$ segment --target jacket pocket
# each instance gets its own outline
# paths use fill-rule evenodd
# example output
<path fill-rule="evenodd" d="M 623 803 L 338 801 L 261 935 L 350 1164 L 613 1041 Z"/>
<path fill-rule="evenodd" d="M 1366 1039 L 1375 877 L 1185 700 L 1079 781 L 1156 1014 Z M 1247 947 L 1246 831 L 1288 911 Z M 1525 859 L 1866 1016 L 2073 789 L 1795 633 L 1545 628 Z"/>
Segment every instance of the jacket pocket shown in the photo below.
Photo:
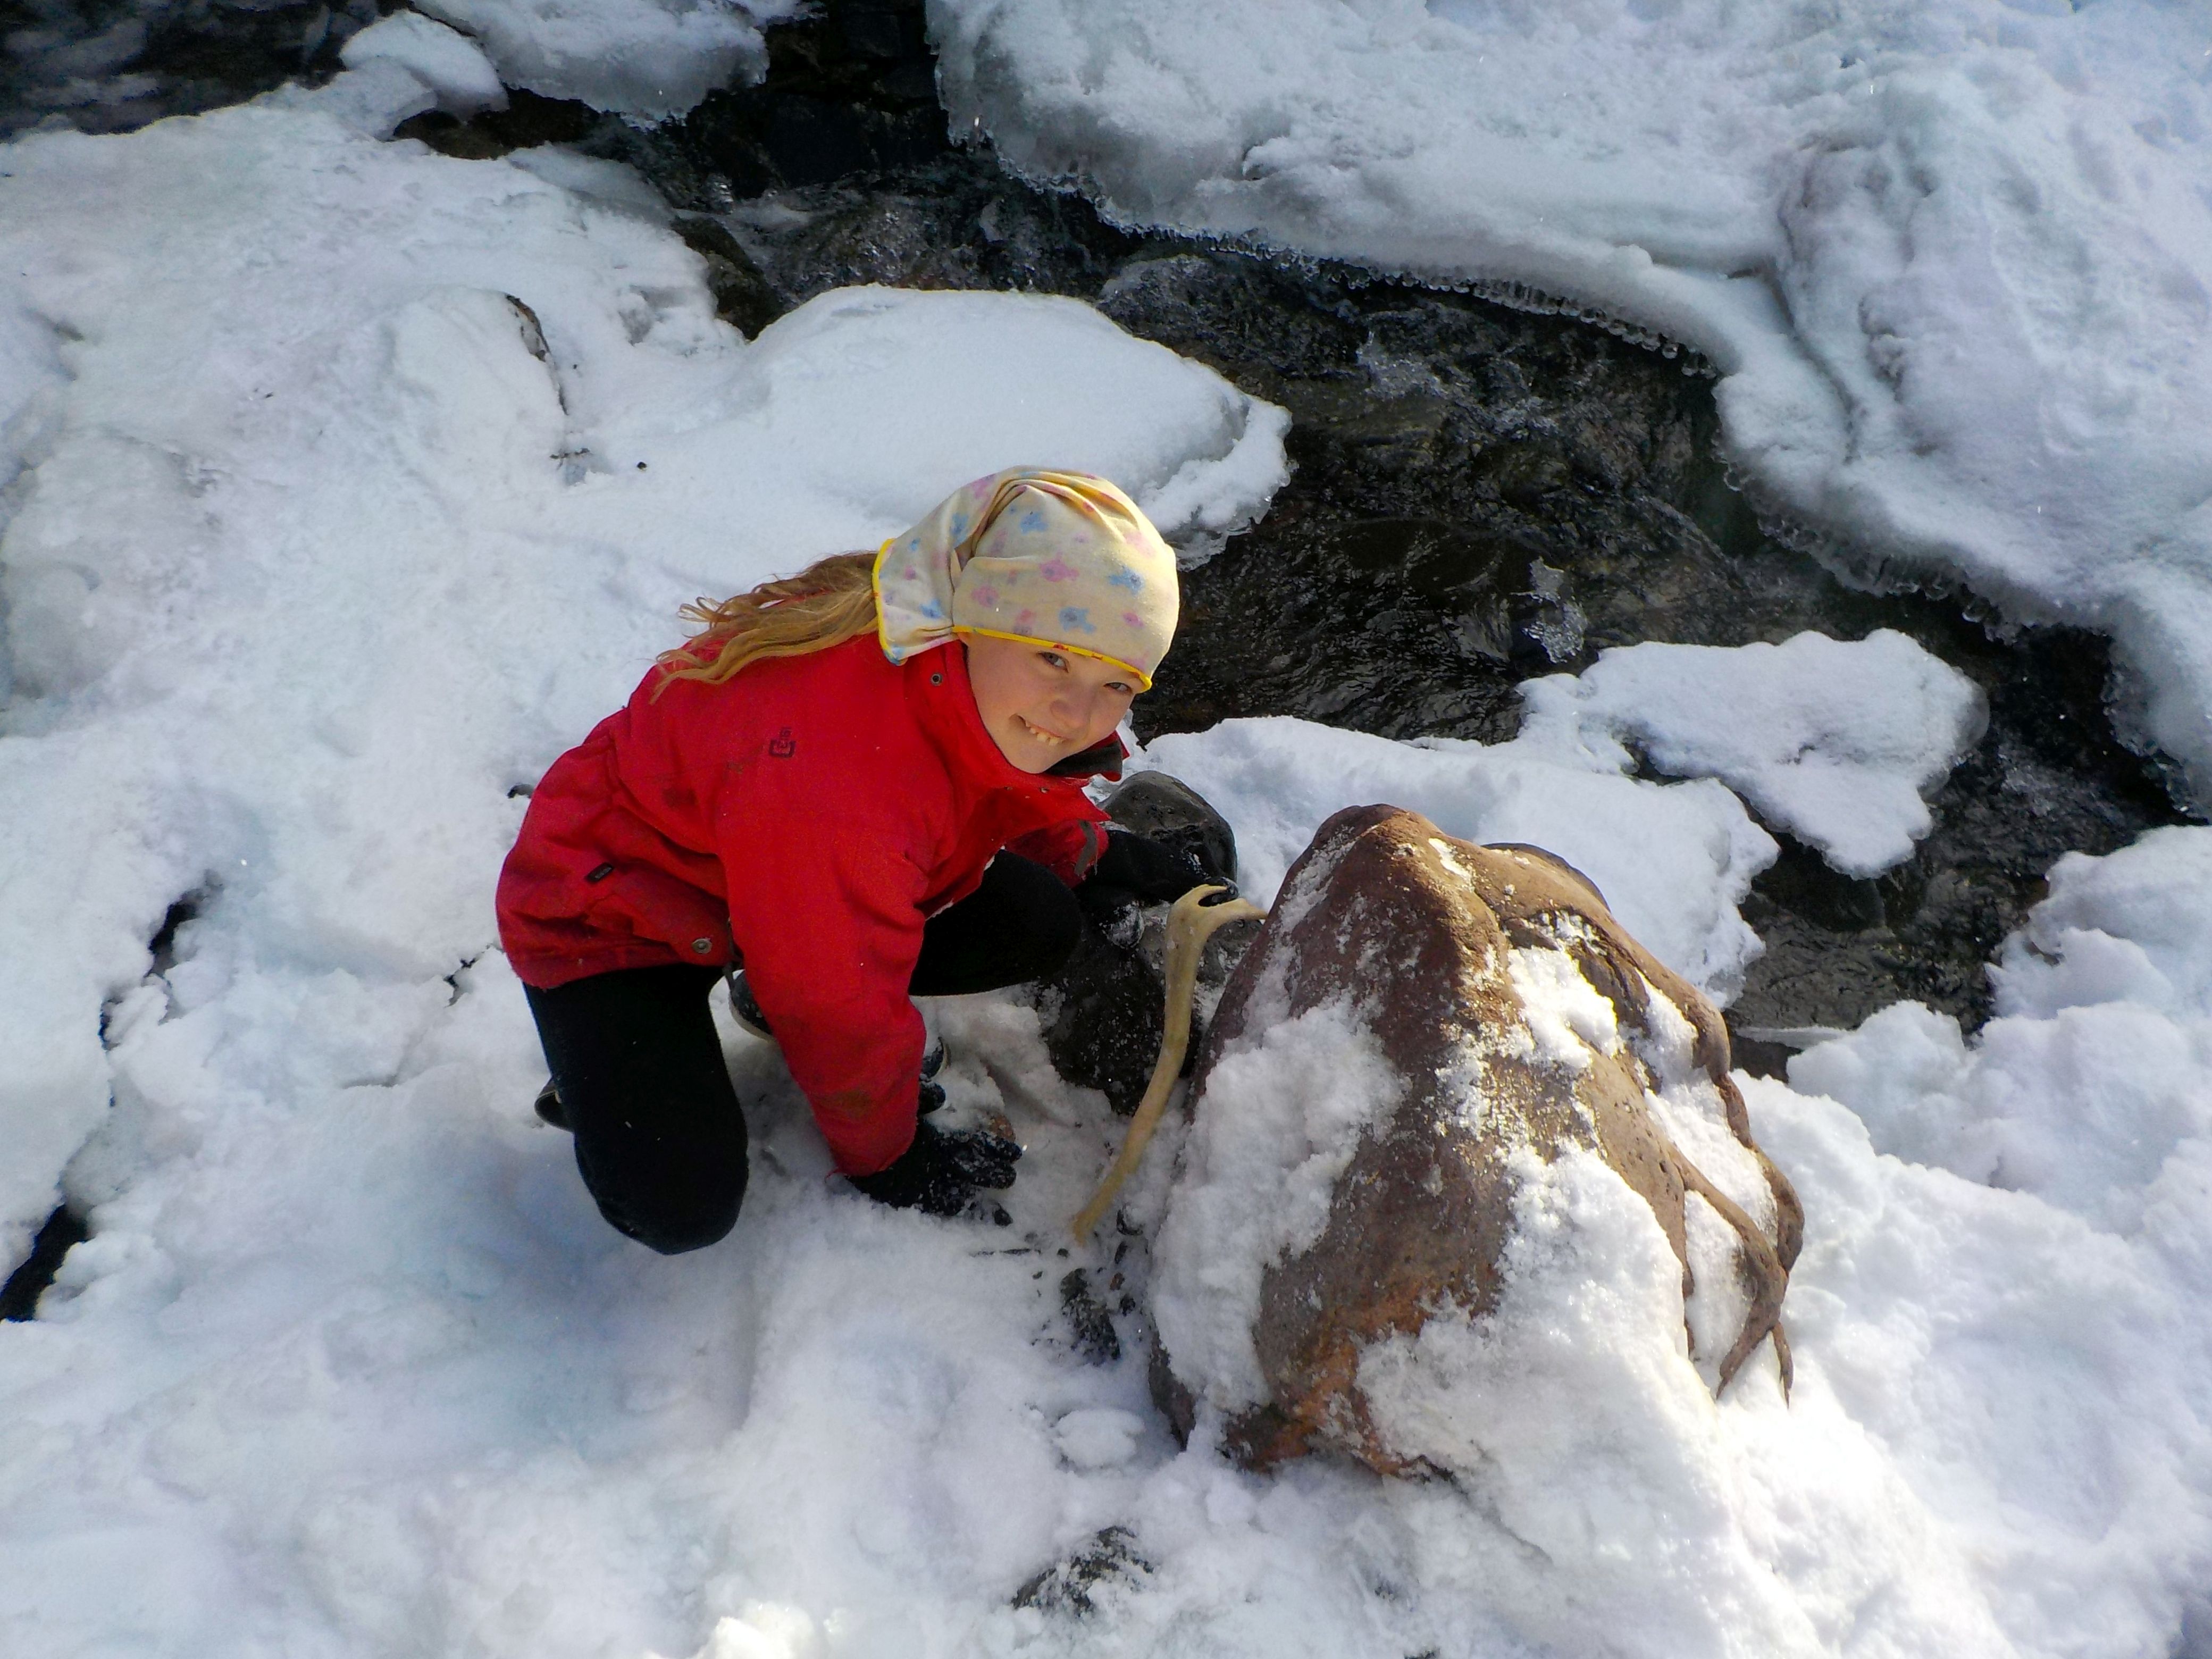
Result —
<path fill-rule="evenodd" d="M 586 877 L 586 918 L 596 932 L 626 934 L 665 945 L 683 959 L 705 965 L 720 965 L 732 957 L 731 932 L 726 907 L 720 897 L 649 865 L 607 860 L 613 867 L 596 882 Z"/>

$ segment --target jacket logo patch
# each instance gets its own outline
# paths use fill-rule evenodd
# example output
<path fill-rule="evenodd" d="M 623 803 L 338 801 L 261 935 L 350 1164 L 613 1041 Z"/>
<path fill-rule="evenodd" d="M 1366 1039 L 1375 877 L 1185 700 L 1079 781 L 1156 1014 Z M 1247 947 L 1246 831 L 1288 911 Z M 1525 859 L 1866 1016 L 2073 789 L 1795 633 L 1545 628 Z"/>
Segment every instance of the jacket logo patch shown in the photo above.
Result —
<path fill-rule="evenodd" d="M 795 753 L 797 745 L 790 727 L 787 726 L 781 729 L 775 737 L 768 743 L 767 750 L 771 757 L 781 759 L 791 758 Z"/>

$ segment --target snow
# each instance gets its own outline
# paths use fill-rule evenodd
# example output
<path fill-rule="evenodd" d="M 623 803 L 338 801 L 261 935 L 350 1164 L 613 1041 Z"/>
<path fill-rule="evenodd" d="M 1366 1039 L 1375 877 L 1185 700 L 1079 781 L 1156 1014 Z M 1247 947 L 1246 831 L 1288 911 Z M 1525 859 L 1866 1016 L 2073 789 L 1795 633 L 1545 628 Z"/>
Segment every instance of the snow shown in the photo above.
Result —
<path fill-rule="evenodd" d="M 1528 1036 L 1532 1040 L 1534 1057 L 1545 1066 L 1575 1073 L 1587 1072 L 1595 1057 L 1618 1053 L 1621 1045 L 1613 1006 L 1584 979 L 1571 956 L 1564 950 L 1511 949 L 1507 954 L 1507 979 L 1523 1010 Z"/>
<path fill-rule="evenodd" d="M 1790 1089 L 1758 1085 L 1750 1103 L 1770 1127 L 1768 1146 L 1797 1180 L 1809 1220 L 1799 1328 L 1852 1357 L 1835 1377 L 1851 1413 L 1905 1455 L 1942 1455 L 1953 1474 L 1927 1494 L 1954 1533 L 1990 1561 L 1993 1605 L 2014 1628 L 2074 1624 L 2077 1652 L 2189 1651 L 2147 1613 L 2201 1589 L 2212 1544 L 2204 1275 L 2212 1229 L 2212 1097 L 2206 1093 L 2212 993 L 2201 975 L 2211 830 L 2160 830 L 2101 860 L 2069 854 L 2052 872 L 2051 893 L 2004 950 L 1998 1018 L 1968 1043 L 1948 1020 L 1908 1002 L 1791 1060 Z"/>
<path fill-rule="evenodd" d="M 249 961 L 418 987 L 483 954 L 494 938 L 486 885 L 520 817 L 509 795 L 623 696 L 693 594 L 732 591 L 828 550 L 871 545 L 1011 453 L 1105 472 L 1163 510 L 1168 534 L 1255 511 L 1281 477 L 1283 416 L 1073 301 L 859 289 L 824 295 L 745 343 L 714 319 L 696 257 L 647 221 L 601 208 L 514 166 L 454 163 L 410 145 L 376 145 L 297 96 L 109 140 L 40 136 L 13 147 L 0 225 L 9 263 L 11 454 L 27 464 L 1 548 L 10 700 L 0 745 L 0 789 L 15 806 L 0 868 L 0 1045 L 14 1056 L 0 1102 L 11 1155 L 0 1176 L 0 1217 L 13 1258 L 107 1097 L 98 1011 L 145 973 L 147 941 L 173 901 L 204 890 Z M 329 88 L 331 103 L 356 112 L 352 74 Z"/>
<path fill-rule="evenodd" d="M 1261 1308 L 1262 1277 L 1270 1263 L 1315 1244 L 1327 1223 L 1334 1183 L 1347 1167 L 1363 1135 L 1393 1111 L 1401 1088 L 1351 1008 L 1328 1004 L 1285 1019 L 1281 988 L 1261 991 L 1259 1034 L 1216 1064 L 1208 1097 L 1218 1105 L 1199 1118 L 1159 1237 L 1152 1311 L 1179 1377 L 1218 1407 L 1237 1408 L 1264 1402 L 1268 1391 L 1250 1334 Z"/>
<path fill-rule="evenodd" d="M 1346 806 L 1387 801 L 1423 813 L 1450 836 L 1479 842 L 1519 842 L 1544 847 L 1595 881 L 1625 927 L 1669 965 L 1724 1005 L 1762 946 L 1735 908 L 1778 849 L 1729 790 L 1710 778 L 1664 785 L 1626 775 L 1634 763 L 1620 744 L 1586 745 L 1574 732 L 1533 722 L 1515 742 L 1491 746 L 1445 738 L 1402 743 L 1283 717 L 1231 720 L 1205 732 L 1162 736 L 1148 746 L 1138 763 L 1159 767 L 1193 785 L 1229 817 L 1237 829 L 1242 888 L 1259 903 L 1271 902 L 1287 868 L 1328 815 Z"/>
<path fill-rule="evenodd" d="M 341 61 L 349 69 L 358 69 L 374 60 L 388 60 L 407 70 L 437 95 L 441 109 L 462 118 L 485 109 L 505 110 L 508 101 L 494 66 L 474 40 L 415 11 L 400 11 L 382 19 L 349 38 L 340 50 Z"/>
<path fill-rule="evenodd" d="M 1605 1651 L 1653 1656 L 1694 1653 L 1796 1654 L 1856 1650 L 1991 1655 L 2007 1650 L 1966 1583 L 1966 1564 L 1850 1424 L 1803 1389 L 1790 1408 L 1762 1372 L 1758 1402 L 1716 1412 L 1705 1383 L 1683 1359 L 1680 1268 L 1644 1203 L 1592 1154 L 1571 1152 L 1549 1167 L 1526 1158 L 1501 1308 L 1480 1322 L 1449 1314 L 1369 1348 L 1358 1372 L 1382 1432 L 1476 1486 L 1497 1508 L 1497 1528 L 1526 1553 L 1497 1579 L 1517 1626 L 1559 1653 L 1585 1651 L 1589 1631 L 1608 1632 Z M 1772 1526 L 1777 1506 L 1824 1509 L 1823 1529 L 1871 1522 L 1885 1534 L 1853 1566 L 1886 1579 L 1897 1604 L 1860 1603 L 1868 1627 L 1840 1628 L 1834 1586 L 1797 1582 L 1774 1547 L 1793 1528 Z M 1652 1575 L 1652 1559 L 1675 1556 L 1676 1573 Z M 1927 1553 L 1910 1567 L 1900 1558 L 1908 1548 Z"/>
<path fill-rule="evenodd" d="M 1814 846 L 1842 872 L 1869 877 L 1905 860 L 1932 824 L 1922 793 L 1939 782 L 1979 738 L 1986 723 L 1986 702 L 1973 683 L 1899 633 L 1883 629 L 1849 643 L 1808 631 L 1781 643 L 1723 648 L 1651 642 L 1608 650 L 1580 677 L 1553 676 L 1530 682 L 1522 690 L 1528 722 L 1573 743 L 1631 745 L 1666 775 L 1720 778 L 1768 821 Z"/>
<path fill-rule="evenodd" d="M 421 11 L 478 38 L 503 82 L 551 97 L 580 100 L 604 111 L 651 121 L 684 114 L 715 89 L 738 79 L 757 80 L 766 67 L 762 27 L 791 15 L 794 0 L 422 0 Z"/>
<path fill-rule="evenodd" d="M 2201 1082 L 2212 1006 L 2212 831 L 2161 831 L 2109 858 L 2062 860 L 2048 901 L 2001 954 L 2001 1018 L 1972 1042 L 1906 1007 L 1798 1059 L 1791 1085 L 1747 1081 L 1755 1128 L 1807 1200 L 1808 1243 L 1787 1305 L 1798 1362 L 1792 1401 L 1753 1364 L 1717 1403 L 1686 1357 L 1665 1243 L 1618 1182 L 1571 1159 L 1535 1180 L 1501 1319 L 1372 1358 L 1378 1386 L 1459 1481 L 1389 1482 L 1324 1462 L 1249 1476 L 1200 1435 L 1178 1449 L 1147 1400 L 1140 1320 L 1123 1316 L 1119 1363 L 1085 1364 L 1058 1310 L 1066 1273 L 1145 1294 L 1143 1255 L 1062 1243 L 1122 1126 L 1050 1073 L 1033 1012 L 1003 997 L 947 1004 L 949 1113 L 1006 1113 L 1030 1147 L 1004 1230 L 884 1211 L 843 1190 L 774 1051 L 725 1032 L 757 1149 L 745 1216 L 721 1246 L 663 1260 L 606 1229 L 531 1099 L 544 1073 L 520 989 L 491 944 L 490 882 L 542 767 L 623 696 L 688 600 L 890 533 L 957 481 L 1025 459 L 1108 471 L 1195 544 L 1258 509 L 1283 476 L 1281 415 L 1072 302 L 1004 295 L 828 294 L 746 343 L 714 319 L 699 265 L 631 181 L 559 155 L 465 162 L 376 137 L 441 95 L 429 60 L 384 55 L 323 88 L 112 139 L 40 134 L 0 155 L 0 583 L 6 629 L 0 705 L 0 1213 L 12 1262 L 61 1183 L 92 1224 L 33 1322 L 0 1327 L 0 1644 L 38 1653 L 662 1656 L 1053 1654 L 2171 1654 L 2202 1642 L 2212 1568 L 2212 1153 Z M 1151 749 L 1229 811 L 1261 898 L 1331 810 L 1395 799 L 1461 836 L 1545 843 L 1583 868 L 1658 955 L 1722 995 L 1757 947 L 1735 908 L 1773 845 L 1722 781 L 1630 776 L 1607 659 L 1574 719 L 1505 744 L 1401 744 L 1287 721 L 1239 721 Z M 2188 298 L 2127 287 L 2080 316 L 2084 362 L 2137 300 L 2171 399 L 2113 356 L 2111 439 L 2039 457 L 2069 489 L 2111 465 L 2112 560 L 2079 566 L 2083 606 L 2131 570 L 2151 594 L 2179 568 L 2127 550 L 2190 455 L 2189 351 L 2149 328 Z M 2070 17 L 2013 13 L 2029 83 L 2051 38 L 2079 39 L 2086 87 L 2153 21 L 2185 38 L 2197 15 L 2103 3 Z M 1810 731 L 1811 754 L 1902 786 L 1954 727 L 1900 748 L 1885 702 Z M 1018 1588 L 1112 1526 L 1133 1542 L 1091 1619 L 1011 1604 Z M 1705 13 L 1653 10 L 1651 61 L 1597 91 L 1665 88 L 1695 133 L 1730 70 L 1663 50 Z M 2079 147 L 2049 173 L 2047 239 L 2074 234 L 2081 158 L 2155 149 L 2084 106 Z M 1621 127 L 1621 155 L 1712 200 L 1718 270 L 1739 143 L 1702 173 Z M 1221 107 L 1233 113 L 1249 53 L 1294 70 L 1312 44 L 1291 7 L 1256 44 L 1223 50 Z M 1769 777 L 1778 750 L 1682 733 L 1684 767 Z M 1127 1204 L 1157 1222 L 1183 1133 L 1171 1115 Z M 1607 64 L 1603 5 L 1526 14 Z M 1495 1403 L 1494 1425 L 1424 1414 L 1439 1377 Z M 2194 83 L 2176 69 L 2160 155 L 2191 155 Z M 1859 487 L 1956 460 L 1885 453 L 1874 427 Z M 1909 65 L 1868 64 L 1869 119 L 1906 98 Z M 1634 281 L 1726 308 L 1690 265 Z M 160 975 L 146 944 L 185 895 L 198 896 Z M 1411 19 L 1450 75 L 1466 24 Z M 2112 175 L 2117 208 L 2165 176 L 2149 162 Z M 1328 14 L 1353 35 L 1400 15 L 1382 4 Z M 1857 835 L 1831 800 L 1799 833 Z M 1307 1097 L 1324 1140 L 1346 1103 Z M 1279 106 L 1285 136 L 1326 100 Z M 1903 40 L 1954 14 L 1897 16 Z M 1921 95 L 1955 105 L 1964 68 Z"/>
<path fill-rule="evenodd" d="M 956 131 L 976 123 L 1012 166 L 1034 177 L 1079 183 L 1113 216 L 1475 285 L 1516 302 L 1560 306 L 1695 349 L 1715 367 L 1728 448 L 1765 506 L 1844 539 L 1852 569 L 1885 580 L 1961 578 L 2019 617 L 2078 621 L 2113 635 L 2146 735 L 2212 782 L 2212 13 L 2188 0 L 1846 0 L 1830 5 L 1595 0 L 1546 5 L 1512 0 L 1229 0 L 1199 9 L 1169 0 L 932 0 L 932 26 Z"/>
<path fill-rule="evenodd" d="M 1996 972 L 1998 1014 L 1969 1046 L 1954 1020 L 1909 1001 L 1880 1012 L 1851 1035 L 1810 1048 L 1791 1061 L 1792 1082 L 1850 1105 L 1880 1149 L 1992 1186 L 2029 1193 L 2110 1231 L 2131 1233 L 2141 1225 L 2152 1187 L 2169 1161 L 2212 1133 L 2212 982 L 2204 957 L 2212 936 L 2212 831 L 2168 828 L 2102 860 L 2069 854 L 2051 872 L 2051 893 L 2008 945 Z"/>

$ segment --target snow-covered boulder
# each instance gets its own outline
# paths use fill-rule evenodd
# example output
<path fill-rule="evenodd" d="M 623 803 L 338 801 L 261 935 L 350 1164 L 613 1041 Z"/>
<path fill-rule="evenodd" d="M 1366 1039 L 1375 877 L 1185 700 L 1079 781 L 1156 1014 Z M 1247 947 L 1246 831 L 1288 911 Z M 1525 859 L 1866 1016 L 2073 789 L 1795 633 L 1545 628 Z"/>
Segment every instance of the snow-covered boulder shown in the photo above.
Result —
<path fill-rule="evenodd" d="M 1685 1325 L 1658 1363 L 1692 1364 L 1717 1389 L 1770 1334 L 1788 1382 L 1779 1309 L 1803 1228 L 1795 1192 L 1752 1140 L 1720 1015 L 1703 996 L 1628 936 L 1580 872 L 1537 849 L 1460 842 L 1405 809 L 1370 805 L 1335 814 L 1289 873 L 1272 916 L 1224 991 L 1194 1087 L 1194 1122 L 1159 1238 L 1154 1310 L 1172 1384 L 1228 1416 L 1228 1444 L 1255 1465 L 1334 1446 L 1386 1473 L 1480 1465 L 1481 1421 L 1465 1352 L 1513 1276 L 1526 1189 L 1542 1188 L 1553 1164 L 1585 1165 L 1580 1179 L 1623 1182 L 1647 1207 L 1616 1264 L 1593 1251 L 1588 1273 L 1637 1272 L 1657 1248 L 1680 1265 Z"/>

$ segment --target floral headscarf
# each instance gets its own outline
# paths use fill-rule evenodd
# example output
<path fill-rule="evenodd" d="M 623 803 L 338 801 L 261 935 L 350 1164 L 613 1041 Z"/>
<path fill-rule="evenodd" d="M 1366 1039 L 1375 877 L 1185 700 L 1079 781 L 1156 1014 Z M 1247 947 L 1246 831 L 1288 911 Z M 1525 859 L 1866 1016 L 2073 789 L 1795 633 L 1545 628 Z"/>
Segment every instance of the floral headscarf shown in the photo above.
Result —
<path fill-rule="evenodd" d="M 1139 507 L 1115 485 L 1091 474 L 1017 468 L 976 480 L 950 496 L 909 531 L 884 543 L 873 566 L 881 647 L 894 664 L 963 634 L 1031 641 L 1100 659 L 1128 669 L 1146 689 L 1169 647 L 1178 617 L 1179 601 L 1175 556 Z"/>

